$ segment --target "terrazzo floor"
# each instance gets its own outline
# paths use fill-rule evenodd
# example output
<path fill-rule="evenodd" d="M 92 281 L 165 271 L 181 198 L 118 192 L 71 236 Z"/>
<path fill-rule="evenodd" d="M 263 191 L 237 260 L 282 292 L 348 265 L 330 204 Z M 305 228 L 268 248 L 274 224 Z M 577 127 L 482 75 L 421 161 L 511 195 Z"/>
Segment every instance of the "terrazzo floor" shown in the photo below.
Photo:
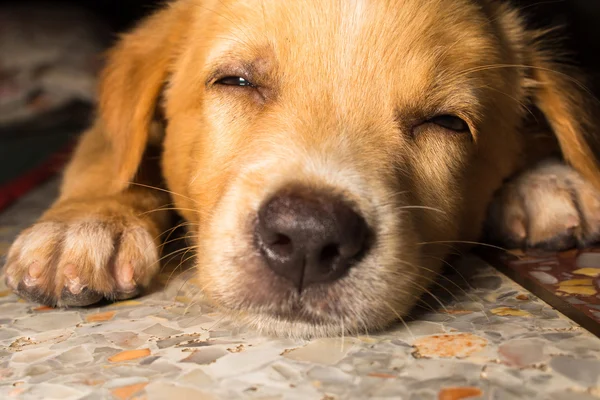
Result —
<path fill-rule="evenodd" d="M 23 302 L 0 285 L 0 399 L 368 399 L 534 399 L 579 400 L 600 398 L 600 340 L 565 317 L 475 256 L 466 256 L 456 266 L 457 270 L 439 282 L 441 303 L 424 300 L 417 317 L 380 334 L 306 341 L 266 337 L 235 327 L 208 306 L 194 302 L 196 290 L 189 272 L 178 275 L 163 274 L 161 281 L 166 287 L 134 300 L 83 309 L 55 310 Z M 33 192 L 0 216 L 0 256 L 4 256 L 11 241 L 19 230 L 33 222 L 56 194 L 56 182 L 50 182 Z"/>

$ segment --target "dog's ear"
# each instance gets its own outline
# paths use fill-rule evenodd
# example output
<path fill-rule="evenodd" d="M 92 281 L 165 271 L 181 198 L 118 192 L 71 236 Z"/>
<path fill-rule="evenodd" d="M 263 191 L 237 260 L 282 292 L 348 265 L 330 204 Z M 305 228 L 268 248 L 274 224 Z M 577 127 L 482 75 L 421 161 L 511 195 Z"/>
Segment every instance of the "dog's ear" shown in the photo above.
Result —
<path fill-rule="evenodd" d="M 190 2 L 183 1 L 174 3 L 152 15 L 130 32 L 122 36 L 114 48 L 108 53 L 106 65 L 100 77 L 99 94 L 99 120 L 114 157 L 115 177 L 120 188 L 124 188 L 136 173 L 146 148 L 160 93 L 168 77 L 170 68 L 186 34 L 191 19 L 189 7 Z"/>
<path fill-rule="evenodd" d="M 531 50 L 528 54 L 527 66 L 529 71 L 526 80 L 526 85 L 533 104 L 541 111 L 559 143 L 564 160 L 582 174 L 587 180 L 600 189 L 600 170 L 598 159 L 600 149 L 598 140 L 599 136 L 600 108 L 598 101 L 585 85 L 584 80 L 577 69 L 556 61 L 556 51 L 544 50 L 543 45 L 549 42 L 545 39 L 547 33 L 531 33 L 532 37 L 530 42 Z"/>
<path fill-rule="evenodd" d="M 571 58 L 562 51 L 565 35 L 560 26 L 543 30 L 529 29 L 522 13 L 508 3 L 490 0 L 482 0 L 482 4 L 489 15 L 492 25 L 496 27 L 499 37 L 507 41 L 513 60 L 509 67 L 519 68 L 522 72 L 523 85 L 530 102 L 527 106 L 532 106 L 541 112 L 556 138 L 565 161 L 575 168 L 600 190 L 600 165 L 597 158 L 600 154 L 600 138 L 598 126 L 600 119 L 600 106 L 598 100 L 591 94 L 578 70 L 562 62 Z"/>

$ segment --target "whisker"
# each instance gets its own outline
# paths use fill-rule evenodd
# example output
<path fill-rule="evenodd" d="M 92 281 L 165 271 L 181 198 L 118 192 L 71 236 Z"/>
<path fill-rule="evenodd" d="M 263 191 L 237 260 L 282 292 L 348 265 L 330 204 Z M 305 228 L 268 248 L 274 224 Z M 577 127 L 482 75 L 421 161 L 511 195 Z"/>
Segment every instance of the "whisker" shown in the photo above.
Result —
<path fill-rule="evenodd" d="M 426 287 L 415 282 L 407 282 L 414 287 L 416 287 L 425 293 L 429 294 L 440 306 L 447 314 L 450 314 L 449 311 L 440 299 L 435 295 L 428 289 Z M 454 298 L 456 297 L 449 292 Z M 407 271 L 402 271 L 405 272 Z M 436 311 L 435 309 L 434 312 Z"/>
<path fill-rule="evenodd" d="M 168 244 L 170 243 L 178 240 L 191 238 L 198 237 L 195 235 L 189 235 L 190 232 L 186 232 L 185 236 L 178 237 L 174 239 L 170 239 L 171 236 L 177 229 L 188 226 L 197 226 L 200 224 L 197 224 L 189 222 L 183 222 L 179 224 L 168 230 L 169 232 L 170 230 L 169 235 L 165 238 L 159 247 L 163 247 Z M 166 231 L 160 236 L 164 235 L 167 231 Z"/>
<path fill-rule="evenodd" d="M 492 87 L 488 85 L 483 85 L 478 88 L 488 89 L 503 95 L 514 101 L 518 104 L 524 109 L 533 117 L 535 121 L 537 121 L 537 117 L 533 112 L 529 106 L 513 96 L 510 95 L 501 90 Z"/>
<path fill-rule="evenodd" d="M 489 244 L 479 242 L 465 241 L 429 241 L 431 242 L 426 242 L 416 243 L 416 245 L 420 245 L 441 244 L 452 244 L 450 243 L 459 244 L 467 244 L 487 247 L 492 248 L 503 251 L 508 253 L 509 251 L 508 249 L 501 247 Z"/>
<path fill-rule="evenodd" d="M 191 279 L 195 277 L 195 275 L 191 275 L 191 276 L 183 280 L 182 284 L 177 291 L 177 296 L 179 296 L 179 295 L 185 286 L 187 284 L 188 284 Z M 204 294 L 205 290 L 209 285 L 209 284 L 204 285 L 204 286 L 199 288 L 199 294 L 202 295 Z M 190 266 L 189 268 L 182 272 L 182 274 L 196 267 L 194 266 Z"/>
<path fill-rule="evenodd" d="M 176 271 L 186 263 L 186 262 L 195 257 L 195 254 L 182 260 L 171 272 L 168 279 L 167 280 L 167 285 L 168 285 Z M 182 257 L 183 259 L 190 249 L 187 250 Z M 189 268 L 186 271 L 194 267 L 193 266 Z"/>
<path fill-rule="evenodd" d="M 411 274 L 414 276 L 420 277 L 427 280 L 430 283 L 440 287 L 450 295 L 455 302 L 461 303 L 459 299 L 447 288 L 440 283 L 434 278 L 429 278 L 422 275 L 417 272 L 403 270 L 401 273 L 404 274 Z M 395 261 L 400 262 L 413 268 L 420 269 L 427 271 L 431 273 L 435 276 L 443 277 L 443 274 L 440 273 L 419 265 L 418 266 L 403 260 L 397 260 Z M 447 278 L 446 279 L 452 283 L 458 288 L 462 290 L 466 295 L 467 293 L 462 288 Z M 429 294 L 435 297 L 430 292 Z"/>
<path fill-rule="evenodd" d="M 184 317 L 189 312 L 190 308 L 200 303 L 201 300 L 196 300 L 198 301 L 191 301 L 185 308 L 183 313 Z"/>
<path fill-rule="evenodd" d="M 416 339 L 416 338 L 409 327 L 405 320 L 400 315 L 390 304 L 388 301 L 384 300 L 383 302 L 398 318 L 404 326 L 410 335 L 413 341 Z"/>
<path fill-rule="evenodd" d="M 400 191 L 392 192 L 386 195 L 383 199 L 383 201 L 387 201 L 392 197 L 396 197 L 404 195 L 410 192 L 406 191 L 405 189 L 404 191 Z"/>
<path fill-rule="evenodd" d="M 342 317 L 340 318 L 341 322 L 341 338 L 340 353 L 342 353 L 344 348 L 345 337 L 344 318 L 345 317 Z"/>
<path fill-rule="evenodd" d="M 186 240 L 190 237 L 186 236 L 182 236 L 164 242 L 164 243 L 160 245 L 163 246 L 173 243 L 182 240 Z"/>
<path fill-rule="evenodd" d="M 561 76 L 567 79 L 576 85 L 585 92 L 598 103 L 598 99 L 589 88 L 577 79 L 561 71 L 556 70 L 549 68 L 538 66 L 522 64 L 491 64 L 489 65 L 474 67 L 461 71 L 460 76 L 467 75 L 476 72 L 480 72 L 490 70 L 506 68 L 525 69 L 533 69 L 556 74 Z"/>
<path fill-rule="evenodd" d="M 152 238 L 152 244 L 149 244 L 144 250 L 145 253 L 151 246 L 155 246 L 155 244 L 154 243 L 162 236 L 166 233 L 170 231 L 169 236 L 178 226 L 170 228 L 169 228 L 164 231 L 160 233 L 156 236 Z M 162 247 L 162 243 L 161 245 L 159 245 L 155 248 L 159 249 Z M 142 214 L 138 215 L 139 216 Z"/>
<path fill-rule="evenodd" d="M 198 247 L 196 246 L 188 246 L 181 249 L 175 250 L 158 259 L 158 260 L 151 264 L 150 267 L 156 265 L 154 264 L 159 263 L 163 260 L 168 257 L 173 256 L 173 258 L 178 254 L 182 252 L 186 251 L 190 249 L 195 249 Z"/>
<path fill-rule="evenodd" d="M 168 261 L 167 260 L 161 268 L 161 274 L 166 268 L 170 267 L 171 262 L 179 255 L 175 254 L 172 254 L 175 252 L 173 252 L 169 254 L 170 257 Z M 168 286 L 169 280 L 170 278 L 169 278 L 166 283 Z M 186 252 L 187 254 L 187 249 Z"/>
<path fill-rule="evenodd" d="M 174 207 L 163 207 L 157 208 L 143 212 L 138 214 L 138 216 L 142 216 L 156 212 L 167 211 L 189 211 L 195 213 L 199 211 L 196 209 L 192 209 L 173 206 Z"/>
<path fill-rule="evenodd" d="M 432 207 L 424 206 L 402 206 L 398 208 L 399 210 L 412 209 L 421 209 L 433 211 L 443 214 L 446 214 L 446 212 L 440 209 Z"/>
<path fill-rule="evenodd" d="M 565 2 L 562 0 L 544 0 L 546 1 L 541 1 L 523 6 L 518 7 L 519 10 L 522 11 L 527 9 L 530 8 L 536 7 L 540 5 L 559 4 Z"/>
<path fill-rule="evenodd" d="M 448 267 L 452 269 L 463 281 L 467 286 L 468 289 L 474 289 L 467 280 L 461 272 L 455 267 L 447 261 L 442 258 L 437 257 L 429 255 L 424 255 L 424 257 L 434 259 L 443 263 Z M 452 280 L 442 274 L 438 274 L 442 277 L 443 277 L 450 282 L 463 291 L 465 295 L 468 295 L 468 293 Z M 426 269 L 428 268 L 422 267 L 420 267 Z"/>
<path fill-rule="evenodd" d="M 154 238 L 156 240 L 167 233 L 168 231 L 168 234 L 163 241 L 163 242 L 159 247 L 165 246 L 163 245 L 167 243 L 167 242 L 172 234 L 179 228 L 187 226 L 198 226 L 199 224 L 188 221 L 184 221 L 180 223 L 168 229 L 167 229 Z"/>
<path fill-rule="evenodd" d="M 434 313 L 438 313 L 440 311 L 439 310 L 435 308 L 424 299 L 420 296 L 419 297 L 413 307 L 417 307 L 423 310 Z M 406 291 L 403 291 L 403 294 L 409 295 L 413 295 L 414 296 L 415 295 L 410 292 Z"/>
<path fill-rule="evenodd" d="M 154 186 L 139 183 L 135 182 L 129 182 L 130 185 L 133 185 L 163 192 L 176 196 L 184 198 L 193 202 L 197 205 L 197 201 L 191 198 L 172 191 L 162 188 Z"/>
<path fill-rule="evenodd" d="M 219 324 L 223 322 L 223 321 L 226 317 L 226 315 L 224 313 L 212 326 L 208 328 L 208 330 L 209 332 L 216 328 Z"/>
<path fill-rule="evenodd" d="M 365 336 L 370 339 L 370 336 L 368 328 L 363 318 L 359 318 L 359 320 L 361 323 L 365 332 Z"/>
<path fill-rule="evenodd" d="M 488 321 L 489 317 L 485 311 L 485 308 L 475 296 L 469 293 L 463 289 L 458 285 L 450 279 L 441 274 L 440 276 L 444 277 L 447 281 L 453 284 L 458 288 L 462 290 L 462 291 L 474 304 L 478 304 L 481 306 L 480 308 Z M 431 256 L 427 256 L 425 257 L 436 259 L 440 261 L 453 270 L 465 283 L 470 290 L 476 290 L 470 284 L 461 272 L 455 267 L 447 261 L 437 257 Z"/>

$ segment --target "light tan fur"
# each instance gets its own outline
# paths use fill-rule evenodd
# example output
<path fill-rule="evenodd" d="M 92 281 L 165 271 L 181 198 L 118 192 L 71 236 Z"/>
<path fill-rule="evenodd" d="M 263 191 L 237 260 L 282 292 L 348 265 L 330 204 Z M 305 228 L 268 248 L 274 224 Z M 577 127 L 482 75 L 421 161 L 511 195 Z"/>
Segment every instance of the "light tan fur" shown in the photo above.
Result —
<path fill-rule="evenodd" d="M 165 213 L 150 211 L 173 204 L 187 221 L 196 240 L 198 277 L 207 298 L 242 322 L 270 332 L 308 336 L 381 329 L 407 312 L 437 275 L 454 242 L 478 241 L 490 201 L 506 179 L 560 149 L 568 165 L 552 174 L 577 174 L 576 189 L 590 182 L 600 189 L 600 176 L 590 140 L 592 121 L 582 86 L 545 50 L 545 35 L 527 30 L 517 11 L 495 0 L 303 0 L 179 0 L 170 4 L 124 36 L 111 53 L 102 77 L 99 119 L 84 136 L 65 176 L 60 198 L 36 225 L 19 237 L 10 251 L 7 266 L 7 283 L 28 299 L 59 305 L 86 303 L 72 293 L 88 292 L 87 303 L 98 297 L 128 297 L 147 286 L 157 270 L 156 240 L 169 225 Z M 337 194 L 352 202 L 374 232 L 374 247 L 341 280 L 297 293 L 269 270 L 253 247 L 252 228 L 259 206 L 277 190 L 298 184 Z M 515 194 L 507 188 L 493 207 L 492 228 L 504 229 Z M 532 108 L 540 109 L 552 132 L 540 139 L 525 125 Z M 434 116 L 456 114 L 468 124 L 470 132 L 457 133 L 429 121 Z M 171 195 L 146 187 L 160 185 L 151 153 L 162 141 L 161 170 Z M 216 86 L 218 78 L 242 75 L 256 84 L 257 89 Z M 528 231 L 546 230 L 521 243 L 562 236 L 566 227 L 545 224 Z M 153 128 L 157 108 L 163 113 L 166 127 L 163 136 Z M 577 215 L 594 223 L 599 219 Z"/>

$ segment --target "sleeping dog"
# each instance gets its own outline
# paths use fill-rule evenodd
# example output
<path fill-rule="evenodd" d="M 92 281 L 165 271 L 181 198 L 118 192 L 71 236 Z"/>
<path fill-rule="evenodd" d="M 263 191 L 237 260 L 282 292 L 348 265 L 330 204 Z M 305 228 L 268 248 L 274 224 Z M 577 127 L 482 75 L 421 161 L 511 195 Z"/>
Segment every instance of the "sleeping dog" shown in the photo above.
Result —
<path fill-rule="evenodd" d="M 600 176 L 593 149 L 593 104 L 576 72 L 557 62 L 550 33 L 528 30 L 519 12 L 504 2 L 489 0 L 177 0 L 164 7 L 121 38 L 109 55 L 101 77 L 99 114 L 93 126 L 84 134 L 65 173 L 59 198 L 37 223 L 22 233 L 10 249 L 6 269 L 6 283 L 25 299 L 55 306 L 84 306 L 101 300 L 131 298 L 149 285 L 159 270 L 159 240 L 170 224 L 169 211 L 174 209 L 184 218 L 196 252 L 197 279 L 207 299 L 239 321 L 269 333 L 313 336 L 382 329 L 409 310 L 439 272 L 454 243 L 479 241 L 485 225 L 497 241 L 522 247 L 541 246 L 556 249 L 592 242 L 600 232 Z"/>

